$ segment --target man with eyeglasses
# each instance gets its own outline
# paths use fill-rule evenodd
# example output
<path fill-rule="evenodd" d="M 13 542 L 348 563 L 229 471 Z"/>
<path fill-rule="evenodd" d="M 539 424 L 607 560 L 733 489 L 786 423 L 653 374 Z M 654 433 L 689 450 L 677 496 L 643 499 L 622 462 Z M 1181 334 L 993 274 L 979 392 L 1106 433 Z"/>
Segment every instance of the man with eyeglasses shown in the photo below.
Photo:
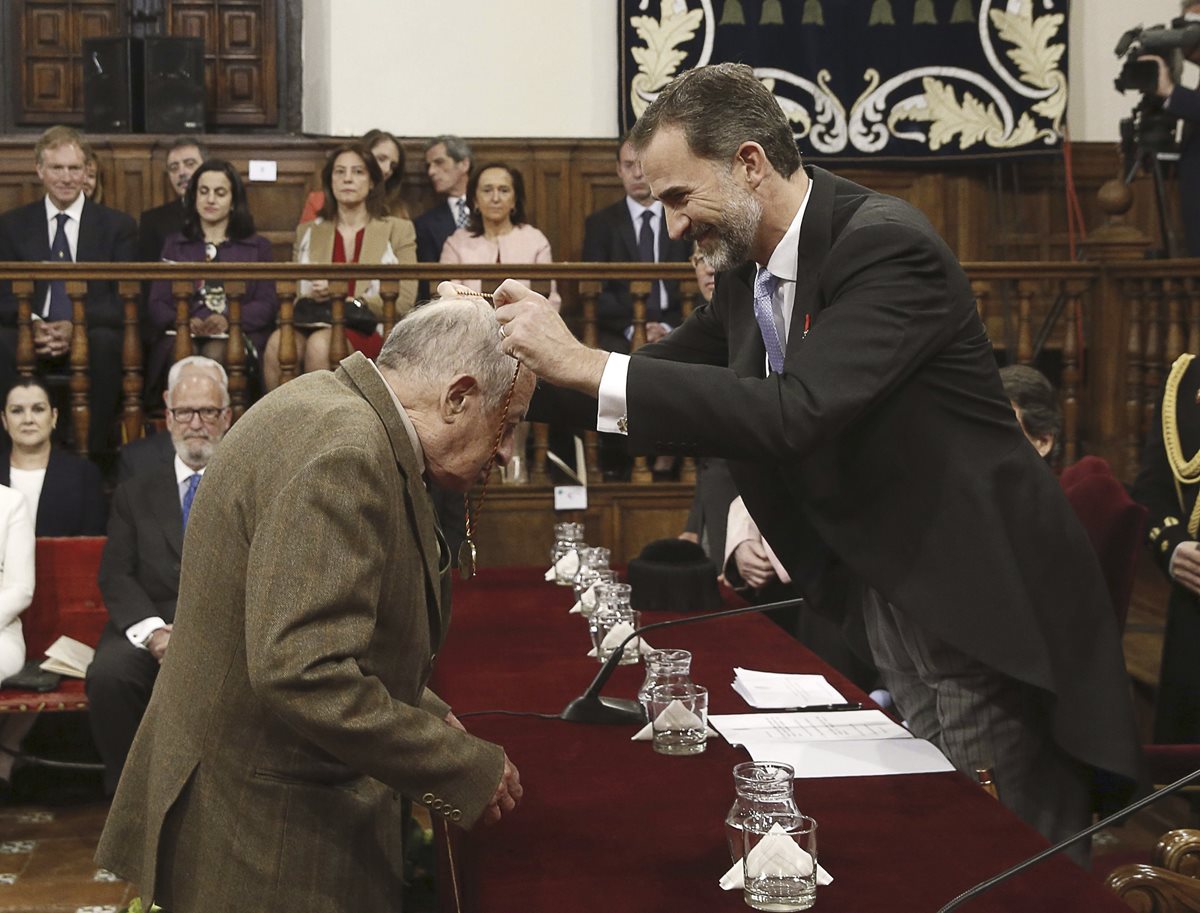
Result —
<path fill-rule="evenodd" d="M 213 371 L 192 368 L 169 389 L 166 399 L 166 424 L 174 451 L 173 460 L 158 462 L 117 486 L 98 578 L 110 618 L 86 678 L 90 725 L 105 768 L 104 784 L 107 792 L 113 793 L 170 642 L 178 593 L 184 535 L 192 505 L 209 461 L 230 426 L 229 392 Z"/>
<path fill-rule="evenodd" d="M 47 130 L 34 146 L 37 173 L 46 192 L 44 198 L 0 215 L 0 262 L 127 262 L 135 259 L 136 225 L 128 215 L 88 200 L 82 192 L 88 142 L 74 129 L 58 125 Z M 92 281 L 87 284 L 85 311 L 87 328 L 90 423 L 88 450 L 94 455 L 110 448 L 122 387 L 123 306 L 114 281 Z M 73 309 L 63 281 L 36 282 L 32 301 L 34 346 L 38 372 L 66 371 L 70 345 Z M 7 388 L 16 378 L 17 300 L 8 282 L 0 283 L 0 388 Z"/>

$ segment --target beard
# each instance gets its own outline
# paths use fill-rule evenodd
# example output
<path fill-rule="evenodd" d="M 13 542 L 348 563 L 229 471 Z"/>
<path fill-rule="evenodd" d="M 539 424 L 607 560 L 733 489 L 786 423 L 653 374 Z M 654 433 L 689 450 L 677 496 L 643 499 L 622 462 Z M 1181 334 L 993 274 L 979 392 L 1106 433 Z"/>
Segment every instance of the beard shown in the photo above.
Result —
<path fill-rule="evenodd" d="M 763 216 L 762 203 L 751 193 L 736 183 L 730 174 L 723 171 L 719 174 L 720 186 L 725 197 L 725 204 L 720 220 L 711 224 L 694 225 L 688 233 L 689 240 L 694 241 L 711 230 L 716 235 L 708 247 L 701 245 L 700 249 L 704 258 L 715 271 L 721 272 L 733 269 L 746 262 Z"/>
<path fill-rule="evenodd" d="M 211 459 L 217 442 L 210 437 L 203 437 L 195 436 L 173 440 L 174 447 L 178 456 L 183 462 L 191 467 L 198 466 L 204 467 Z"/>

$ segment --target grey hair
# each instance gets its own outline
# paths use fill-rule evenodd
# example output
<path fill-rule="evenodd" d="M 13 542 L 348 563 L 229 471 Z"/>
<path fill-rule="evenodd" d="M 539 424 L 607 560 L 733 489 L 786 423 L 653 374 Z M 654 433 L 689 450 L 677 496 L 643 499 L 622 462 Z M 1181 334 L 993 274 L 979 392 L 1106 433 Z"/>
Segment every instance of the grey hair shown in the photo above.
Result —
<path fill-rule="evenodd" d="M 757 142 L 777 172 L 786 179 L 802 166 L 791 123 L 773 95 L 754 74 L 751 68 L 743 64 L 722 63 L 689 70 L 672 80 L 642 114 L 628 135 L 628 139 L 641 154 L 658 130 L 664 127 L 677 126 L 684 132 L 690 151 L 701 158 L 729 165 L 742 143 Z"/>
<path fill-rule="evenodd" d="M 460 137 L 452 135 L 440 135 L 429 140 L 423 150 L 427 152 L 438 144 L 442 144 L 450 158 L 457 162 L 473 158 L 471 146 L 467 141 Z"/>
<path fill-rule="evenodd" d="M 178 136 L 173 139 L 167 150 L 168 155 L 175 150 L 188 147 L 194 147 L 199 151 L 201 160 L 207 160 L 209 157 L 209 152 L 207 148 L 200 140 L 198 136 L 184 134 Z"/>
<path fill-rule="evenodd" d="M 204 356 L 192 355 L 184 358 L 174 363 L 169 370 L 166 394 L 168 401 L 185 368 L 194 368 L 198 370 L 211 372 L 213 379 L 217 381 L 222 391 L 224 405 L 228 406 L 230 402 L 227 373 L 222 365 L 213 359 Z"/>
<path fill-rule="evenodd" d="M 499 325 L 491 306 L 480 298 L 435 299 L 414 309 L 398 322 L 384 343 L 377 359 L 378 365 L 432 386 L 443 385 L 459 374 L 469 374 L 478 381 L 487 409 L 496 411 L 500 409 L 507 394 L 516 364 L 512 357 L 498 352 Z"/>

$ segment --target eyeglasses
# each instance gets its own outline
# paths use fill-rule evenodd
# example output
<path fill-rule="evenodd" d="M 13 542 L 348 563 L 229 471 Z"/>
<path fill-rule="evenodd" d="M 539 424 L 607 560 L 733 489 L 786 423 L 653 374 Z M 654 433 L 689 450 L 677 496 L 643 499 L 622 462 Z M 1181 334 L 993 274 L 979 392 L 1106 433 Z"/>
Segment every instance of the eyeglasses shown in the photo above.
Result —
<path fill-rule="evenodd" d="M 198 414 L 203 422 L 208 423 L 214 422 L 225 412 L 228 407 L 205 407 L 199 408 L 179 407 L 165 410 L 173 416 L 175 420 L 183 424 L 190 424 L 194 416 Z"/>

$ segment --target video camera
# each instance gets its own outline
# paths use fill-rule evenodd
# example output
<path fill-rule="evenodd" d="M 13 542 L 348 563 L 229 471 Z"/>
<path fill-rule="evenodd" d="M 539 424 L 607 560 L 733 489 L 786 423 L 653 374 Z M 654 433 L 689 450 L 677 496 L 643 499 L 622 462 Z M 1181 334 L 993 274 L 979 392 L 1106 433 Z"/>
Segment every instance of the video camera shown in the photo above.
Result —
<path fill-rule="evenodd" d="M 1139 26 L 1125 32 L 1119 40 L 1114 52 L 1116 56 L 1125 58 L 1125 63 L 1115 82 L 1116 90 L 1123 92 L 1133 90 L 1148 94 L 1155 92 L 1158 80 L 1157 62 L 1138 60 L 1142 55 L 1157 55 L 1165 60 L 1174 82 L 1178 82 L 1184 59 L 1192 55 L 1200 46 L 1200 22 L 1183 18 L 1172 20 L 1170 29 L 1160 24 L 1146 28 Z"/>

